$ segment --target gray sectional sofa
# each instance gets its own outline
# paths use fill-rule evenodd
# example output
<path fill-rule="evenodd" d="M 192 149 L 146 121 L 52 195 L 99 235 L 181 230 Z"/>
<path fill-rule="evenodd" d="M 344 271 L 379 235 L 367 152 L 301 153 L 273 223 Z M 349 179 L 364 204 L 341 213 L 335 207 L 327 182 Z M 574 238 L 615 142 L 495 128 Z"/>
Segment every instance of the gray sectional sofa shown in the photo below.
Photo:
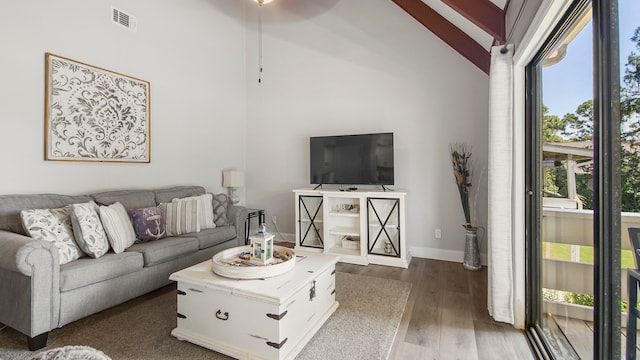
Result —
<path fill-rule="evenodd" d="M 53 243 L 28 237 L 21 224 L 20 211 L 27 209 L 53 208 L 90 201 L 104 206 L 119 201 L 127 210 L 152 206 L 178 198 L 205 194 L 205 188 L 197 186 L 181 186 L 163 189 L 110 191 L 87 195 L 74 196 L 51 194 L 0 195 L 0 322 L 27 335 L 30 351 L 45 347 L 49 331 L 169 284 L 169 275 L 176 271 L 211 258 L 216 252 L 244 244 L 244 222 L 247 216 L 246 207 L 228 205 L 226 211 L 226 225 L 191 233 L 133 245 L 120 254 L 110 251 L 98 259 L 85 257 L 59 266 L 58 252 Z"/>

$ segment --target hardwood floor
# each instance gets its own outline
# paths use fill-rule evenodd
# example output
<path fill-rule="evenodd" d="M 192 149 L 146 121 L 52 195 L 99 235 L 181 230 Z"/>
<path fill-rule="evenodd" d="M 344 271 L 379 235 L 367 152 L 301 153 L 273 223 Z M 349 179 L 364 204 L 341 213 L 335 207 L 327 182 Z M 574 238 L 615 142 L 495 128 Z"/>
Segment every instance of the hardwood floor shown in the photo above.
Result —
<path fill-rule="evenodd" d="M 467 271 L 458 263 L 417 258 L 413 258 L 408 269 L 374 265 L 364 266 L 340 263 L 335 267 L 339 271 L 412 282 L 412 288 L 391 354 L 390 359 L 466 359 L 470 360 L 509 359 L 534 359 L 523 332 L 507 324 L 496 322 L 488 315 L 486 295 L 487 283 L 487 271 L 486 267 L 479 271 Z"/>

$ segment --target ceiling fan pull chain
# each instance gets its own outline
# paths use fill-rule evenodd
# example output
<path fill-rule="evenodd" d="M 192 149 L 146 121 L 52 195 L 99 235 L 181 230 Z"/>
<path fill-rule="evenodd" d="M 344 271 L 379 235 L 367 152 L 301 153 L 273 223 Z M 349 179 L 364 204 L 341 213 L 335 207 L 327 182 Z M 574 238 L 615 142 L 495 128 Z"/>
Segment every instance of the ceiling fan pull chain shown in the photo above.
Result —
<path fill-rule="evenodd" d="M 259 2 L 258 24 L 258 33 L 259 41 L 258 48 L 259 46 L 258 53 L 259 58 L 258 71 L 258 83 L 261 83 L 261 78 L 263 69 L 262 68 L 262 18 L 261 14 L 262 10 L 262 2 Z"/>

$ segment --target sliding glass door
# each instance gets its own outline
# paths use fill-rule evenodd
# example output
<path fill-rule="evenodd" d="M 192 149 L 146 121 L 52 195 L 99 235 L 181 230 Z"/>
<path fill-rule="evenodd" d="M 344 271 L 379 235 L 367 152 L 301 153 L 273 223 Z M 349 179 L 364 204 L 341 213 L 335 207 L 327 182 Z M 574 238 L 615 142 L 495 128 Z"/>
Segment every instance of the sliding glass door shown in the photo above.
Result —
<path fill-rule="evenodd" d="M 621 342 L 620 277 L 620 147 L 618 102 L 619 80 L 617 51 L 617 1 L 585 1 L 575 1 L 527 68 L 527 86 L 530 91 L 527 100 L 527 198 L 527 324 L 529 336 L 540 352 L 554 359 L 620 359 Z"/>

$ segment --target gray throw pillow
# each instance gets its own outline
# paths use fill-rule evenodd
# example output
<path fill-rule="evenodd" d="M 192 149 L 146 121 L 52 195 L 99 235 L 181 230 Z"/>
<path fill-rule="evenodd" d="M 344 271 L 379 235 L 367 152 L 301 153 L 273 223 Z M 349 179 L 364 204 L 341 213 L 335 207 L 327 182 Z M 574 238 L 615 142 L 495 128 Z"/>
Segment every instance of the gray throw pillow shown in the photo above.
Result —
<path fill-rule="evenodd" d="M 228 198 L 226 194 L 221 193 L 213 195 L 213 203 L 214 223 L 218 226 L 222 226 L 227 225 L 228 221 L 227 217 L 227 213 L 228 203 L 229 203 Z"/>

